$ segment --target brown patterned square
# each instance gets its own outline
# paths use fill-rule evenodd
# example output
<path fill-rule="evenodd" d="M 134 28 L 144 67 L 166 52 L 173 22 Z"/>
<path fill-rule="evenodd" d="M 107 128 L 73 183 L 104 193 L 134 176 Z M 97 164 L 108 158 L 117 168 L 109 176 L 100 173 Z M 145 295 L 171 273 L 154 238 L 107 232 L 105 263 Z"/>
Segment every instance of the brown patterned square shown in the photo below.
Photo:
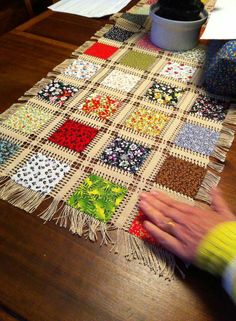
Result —
<path fill-rule="evenodd" d="M 156 178 L 157 183 L 175 191 L 193 198 L 197 193 L 203 180 L 207 170 L 204 168 L 197 165 L 170 155 L 166 159 L 161 167 L 159 172 Z"/>

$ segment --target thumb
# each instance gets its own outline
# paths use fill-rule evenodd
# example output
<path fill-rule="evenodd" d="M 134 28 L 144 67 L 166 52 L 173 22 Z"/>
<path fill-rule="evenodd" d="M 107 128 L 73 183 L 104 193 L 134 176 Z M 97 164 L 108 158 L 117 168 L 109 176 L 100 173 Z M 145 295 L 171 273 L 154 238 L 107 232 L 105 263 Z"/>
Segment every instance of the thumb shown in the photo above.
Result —
<path fill-rule="evenodd" d="M 227 204 L 223 198 L 221 191 L 217 188 L 213 188 L 211 191 L 211 195 L 212 199 L 211 208 L 215 211 L 222 215 L 223 215 L 228 218 L 233 218 L 233 215 L 230 209 Z"/>

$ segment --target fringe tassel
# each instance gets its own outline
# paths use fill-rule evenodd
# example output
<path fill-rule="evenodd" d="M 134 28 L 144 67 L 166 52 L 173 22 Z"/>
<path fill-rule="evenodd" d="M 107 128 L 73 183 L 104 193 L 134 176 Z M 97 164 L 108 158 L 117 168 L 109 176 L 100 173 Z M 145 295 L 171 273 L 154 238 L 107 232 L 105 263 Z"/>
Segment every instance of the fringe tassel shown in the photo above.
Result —
<path fill-rule="evenodd" d="M 219 139 L 217 143 L 217 146 L 223 148 L 227 148 L 228 150 L 231 146 L 233 142 L 234 138 L 234 130 L 223 126 Z"/>
<path fill-rule="evenodd" d="M 211 189 L 216 186 L 217 186 L 220 180 L 220 177 L 217 175 L 209 171 L 208 171 L 197 194 L 195 198 L 197 200 L 199 200 L 207 202 L 209 204 L 211 203 L 211 199 L 209 194 Z"/>
<path fill-rule="evenodd" d="M 225 165 L 221 163 L 212 161 L 211 160 L 208 164 L 208 167 L 220 173 L 223 171 Z"/>
<path fill-rule="evenodd" d="M 20 208 L 30 213 L 34 212 L 40 204 L 44 201 L 45 197 L 45 196 L 34 191 L 28 189 L 18 184 L 11 180 L 9 180 L 3 184 L 2 183 L 2 187 L 0 191 L 0 198 L 19 208 Z"/>
<path fill-rule="evenodd" d="M 72 54 L 72 56 L 76 56 L 77 57 L 81 55 L 81 53 L 83 53 L 85 51 L 95 43 L 95 41 L 88 40 L 90 41 L 87 41 L 82 45 L 75 50 Z"/>
<path fill-rule="evenodd" d="M 234 125 L 236 125 L 236 109 L 232 109 L 231 108 L 228 112 L 224 121 L 225 124 Z M 234 107 L 236 108 L 236 106 Z"/>
<path fill-rule="evenodd" d="M 0 120 L 4 121 L 5 120 L 8 118 L 17 111 L 18 108 L 22 106 L 22 104 L 17 103 L 15 104 L 14 104 L 5 111 L 4 112 L 0 114 Z"/>
<path fill-rule="evenodd" d="M 53 70 L 54 71 L 60 73 L 64 71 L 73 61 L 72 59 L 66 59 L 64 62 L 56 66 Z"/>
<path fill-rule="evenodd" d="M 58 208 L 60 201 L 61 203 L 61 198 L 62 197 L 58 196 L 54 198 L 53 199 L 51 203 L 48 207 L 49 208 L 45 209 L 42 213 L 41 212 L 38 216 L 46 222 L 51 220 L 58 211 L 62 208 L 63 204 Z"/>
<path fill-rule="evenodd" d="M 51 81 L 51 79 L 45 78 L 42 79 L 33 86 L 32 88 L 25 92 L 25 95 L 28 96 L 33 96 L 37 95 L 38 92 Z"/>
<path fill-rule="evenodd" d="M 97 31 L 91 39 L 101 38 L 104 34 L 108 32 L 113 25 L 111 24 L 106 24 L 104 27 Z"/>
<path fill-rule="evenodd" d="M 227 151 L 224 150 L 216 146 L 213 153 L 212 152 L 211 156 L 218 160 L 222 162 L 225 162 L 227 154 Z"/>
<path fill-rule="evenodd" d="M 124 13 L 119 12 L 115 14 L 110 17 L 109 20 L 112 21 L 116 22 L 122 15 Z"/>

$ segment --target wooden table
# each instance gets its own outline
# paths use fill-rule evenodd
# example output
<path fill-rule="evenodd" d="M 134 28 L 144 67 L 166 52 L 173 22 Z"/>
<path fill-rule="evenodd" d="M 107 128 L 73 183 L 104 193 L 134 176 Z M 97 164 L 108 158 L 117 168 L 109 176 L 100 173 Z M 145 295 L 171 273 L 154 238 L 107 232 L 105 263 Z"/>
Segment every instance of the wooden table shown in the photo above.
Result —
<path fill-rule="evenodd" d="M 169 283 L 135 262 L 128 263 L 122 257 L 110 254 L 109 249 L 74 236 L 68 231 L 60 228 L 52 223 L 45 224 L 35 215 L 30 215 L 1 201 L 0 208 L 0 320 L 7 321 L 19 320 L 38 321 L 211 321 L 236 321 L 236 309 L 221 288 L 220 282 L 209 275 L 194 268 L 190 268 L 184 281 L 178 276 L 174 282 Z M 46 12 L 0 38 L 0 103 L 2 112 L 37 81 L 46 76 L 47 72 L 70 55 L 73 50 L 84 42 L 109 20 L 105 19 L 89 20 L 85 18 L 64 14 Z M 236 209 L 235 188 L 236 172 L 236 142 L 228 155 L 220 186 L 231 206 Z"/>

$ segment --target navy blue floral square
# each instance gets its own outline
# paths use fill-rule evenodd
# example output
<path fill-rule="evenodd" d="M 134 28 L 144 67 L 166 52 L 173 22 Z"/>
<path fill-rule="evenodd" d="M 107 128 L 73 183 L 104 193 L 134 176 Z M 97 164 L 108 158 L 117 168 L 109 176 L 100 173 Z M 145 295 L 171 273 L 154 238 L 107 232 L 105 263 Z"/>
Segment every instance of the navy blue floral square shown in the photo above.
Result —
<path fill-rule="evenodd" d="M 116 41 L 123 42 L 130 38 L 134 33 L 118 27 L 117 26 L 113 26 L 104 36 L 106 38 Z"/>
<path fill-rule="evenodd" d="M 7 160 L 13 156 L 19 149 L 19 146 L 15 144 L 10 142 L 10 141 L 4 139 L 0 139 L 0 165 L 4 164 Z"/>
<path fill-rule="evenodd" d="M 111 142 L 111 143 L 103 152 L 100 158 L 105 164 L 110 165 L 134 174 L 139 170 L 143 163 L 147 158 L 150 152 L 150 149 L 139 144 L 117 137 Z"/>

